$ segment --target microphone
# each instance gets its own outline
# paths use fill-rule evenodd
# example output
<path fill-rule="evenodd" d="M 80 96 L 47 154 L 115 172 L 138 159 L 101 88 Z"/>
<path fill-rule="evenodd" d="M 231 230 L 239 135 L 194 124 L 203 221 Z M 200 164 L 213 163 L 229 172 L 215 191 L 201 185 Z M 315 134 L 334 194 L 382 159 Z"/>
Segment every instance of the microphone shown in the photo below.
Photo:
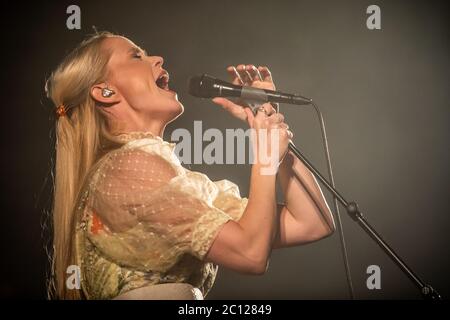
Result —
<path fill-rule="evenodd" d="M 255 88 L 253 87 L 235 85 L 231 83 L 218 79 L 206 74 L 193 76 L 189 79 L 188 88 L 188 92 L 193 96 L 203 98 L 226 97 L 237 97 L 245 100 L 251 103 L 258 103 L 275 102 L 299 105 L 309 105 L 313 100 L 296 94 L 289 94 L 271 90 Z"/>

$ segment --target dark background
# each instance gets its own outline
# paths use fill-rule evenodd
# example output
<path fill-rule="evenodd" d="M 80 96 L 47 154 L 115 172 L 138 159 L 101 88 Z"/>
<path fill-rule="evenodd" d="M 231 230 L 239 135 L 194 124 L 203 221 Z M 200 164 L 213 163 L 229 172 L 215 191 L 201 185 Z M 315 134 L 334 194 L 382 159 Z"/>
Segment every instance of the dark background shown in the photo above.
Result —
<path fill-rule="evenodd" d="M 44 81 L 65 55 L 88 34 L 93 33 L 92 26 L 125 35 L 152 54 L 163 55 L 172 83 L 185 107 L 185 113 L 166 129 L 166 140 L 177 127 L 192 129 L 194 120 L 203 120 L 203 128 L 237 128 L 243 125 L 209 101 L 196 100 L 188 95 L 185 86 L 188 76 L 204 72 L 226 79 L 225 66 L 246 63 L 269 66 L 279 90 L 299 93 L 314 99 L 324 112 L 337 188 L 348 200 L 356 200 L 365 216 L 410 266 L 445 297 L 450 296 L 448 243 L 450 230 L 449 171 L 449 6 L 443 1 L 272 1 L 103 1 L 18 4 L 8 0 L 2 4 L 2 130 L 3 154 L 1 158 L 2 182 L 1 263 L 0 298 L 45 298 L 45 277 L 47 261 L 43 247 L 48 234 L 41 226 L 45 221 L 43 211 L 51 202 L 50 161 L 53 154 L 53 119 L 50 115 L 53 107 L 44 94 Z M 244 276 L 222 268 L 208 299 L 256 298 L 269 299 L 344 299 L 348 297 L 337 232 L 332 237 L 311 245 L 273 251 L 269 272 L 261 277 Z M 356 296 L 360 299 L 421 298 L 418 290 L 341 208 Z M 282 105 L 282 112 L 295 135 L 294 142 L 323 174 L 327 173 L 318 123 L 312 109 Z M 191 165 L 191 169 L 205 172 L 213 180 L 225 178 L 238 183 L 243 197 L 248 195 L 249 165 Z M 66 7 L 77 3 L 81 8 L 82 29 L 71 31 L 66 28 Z M 381 267 L 381 290 L 368 290 L 366 286 L 366 267 L 373 264 Z M 381 30 L 368 30 L 366 8 L 373 3 L 381 7 Z M 330 207 L 333 201 L 326 191 Z"/>

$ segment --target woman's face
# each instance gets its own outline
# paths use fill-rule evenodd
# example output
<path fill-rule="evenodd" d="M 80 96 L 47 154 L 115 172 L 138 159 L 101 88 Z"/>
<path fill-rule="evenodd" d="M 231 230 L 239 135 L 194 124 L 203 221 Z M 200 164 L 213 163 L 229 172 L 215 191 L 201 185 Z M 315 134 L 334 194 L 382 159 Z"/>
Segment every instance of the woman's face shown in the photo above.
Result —
<path fill-rule="evenodd" d="M 112 86 L 119 92 L 120 96 L 124 103 L 119 104 L 132 109 L 135 117 L 142 117 L 141 121 L 145 119 L 163 122 L 164 125 L 173 120 L 183 112 L 183 106 L 178 100 L 176 93 L 168 89 L 168 75 L 167 71 L 163 69 L 163 58 L 158 56 L 150 56 L 143 50 L 127 39 L 123 37 L 116 36 L 106 39 L 104 43 L 105 48 L 111 51 L 111 55 L 107 69 L 108 69 L 107 84 Z"/>

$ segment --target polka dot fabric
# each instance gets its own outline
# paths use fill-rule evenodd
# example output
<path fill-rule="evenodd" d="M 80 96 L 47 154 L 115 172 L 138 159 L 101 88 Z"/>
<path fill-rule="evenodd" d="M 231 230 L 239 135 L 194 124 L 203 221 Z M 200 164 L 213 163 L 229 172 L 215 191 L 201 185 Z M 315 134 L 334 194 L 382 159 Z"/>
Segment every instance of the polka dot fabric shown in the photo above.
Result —
<path fill-rule="evenodd" d="M 213 182 L 204 174 L 183 168 L 174 153 L 175 145 L 149 133 L 135 132 L 121 135 L 124 145 L 101 158 L 91 171 L 77 208 L 77 222 L 75 247 L 77 262 L 81 267 L 82 288 L 87 298 L 106 299 L 112 298 L 129 290 L 149 285 L 168 282 L 187 282 L 200 289 L 205 297 L 212 286 L 218 269 L 216 265 L 202 261 L 220 230 L 228 220 L 239 220 L 249 200 L 240 197 L 239 190 L 235 184 L 227 180 Z"/>

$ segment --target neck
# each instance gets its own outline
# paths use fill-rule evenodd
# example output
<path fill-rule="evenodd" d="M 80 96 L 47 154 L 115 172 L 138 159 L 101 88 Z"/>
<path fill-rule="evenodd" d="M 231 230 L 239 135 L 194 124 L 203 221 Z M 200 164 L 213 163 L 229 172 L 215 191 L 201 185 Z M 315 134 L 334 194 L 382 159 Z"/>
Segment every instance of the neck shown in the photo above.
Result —
<path fill-rule="evenodd" d="M 165 126 L 145 125 L 143 126 L 129 126 L 125 127 L 123 126 L 115 128 L 112 128 L 111 131 L 114 135 L 123 134 L 121 133 L 140 132 L 150 132 L 156 136 L 160 137 L 161 138 L 163 137 L 164 133 Z"/>
<path fill-rule="evenodd" d="M 163 138 L 165 128 L 166 124 L 157 121 L 153 121 L 148 123 L 122 123 L 122 125 L 118 124 L 114 125 L 115 126 L 110 127 L 110 131 L 114 134 L 117 134 L 133 132 L 150 132 L 157 136 Z"/>
<path fill-rule="evenodd" d="M 129 131 L 128 129 L 127 132 L 150 132 L 159 137 L 163 138 L 165 127 L 165 125 L 157 124 L 158 123 L 153 123 L 151 124 L 146 125 L 144 124 L 139 126 L 131 127 Z"/>

